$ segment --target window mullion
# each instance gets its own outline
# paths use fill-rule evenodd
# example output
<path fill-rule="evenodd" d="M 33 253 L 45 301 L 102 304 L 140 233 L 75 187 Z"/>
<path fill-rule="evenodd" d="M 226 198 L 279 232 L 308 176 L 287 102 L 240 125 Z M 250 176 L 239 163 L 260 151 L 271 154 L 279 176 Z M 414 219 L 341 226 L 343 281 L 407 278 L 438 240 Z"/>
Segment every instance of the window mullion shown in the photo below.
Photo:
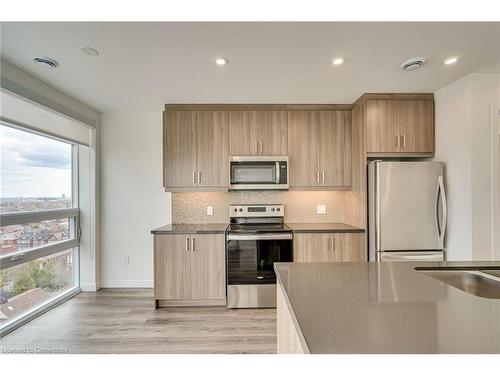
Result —
<path fill-rule="evenodd" d="M 79 214 L 79 208 L 66 208 L 64 209 L 60 209 L 46 210 L 23 212 L 19 212 L 0 214 L 0 225 L 5 226 L 39 222 L 42 221 L 66 218 L 69 217 L 77 217 Z"/>
<path fill-rule="evenodd" d="M 59 252 L 72 248 L 76 247 L 80 244 L 78 238 L 72 238 L 74 239 L 63 240 L 63 241 L 51 243 L 41 246 L 24 251 L 21 251 L 14 254 L 10 254 L 6 256 L 0 257 L 0 270 L 6 269 L 12 267 L 46 256 Z"/>

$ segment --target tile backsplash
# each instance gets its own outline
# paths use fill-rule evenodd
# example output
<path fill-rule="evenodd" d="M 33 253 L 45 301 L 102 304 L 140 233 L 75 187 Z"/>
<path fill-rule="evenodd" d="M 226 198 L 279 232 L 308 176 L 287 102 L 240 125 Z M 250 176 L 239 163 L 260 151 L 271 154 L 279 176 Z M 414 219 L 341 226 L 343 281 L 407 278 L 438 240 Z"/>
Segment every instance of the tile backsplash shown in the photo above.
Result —
<path fill-rule="evenodd" d="M 351 192 L 335 191 L 243 191 L 239 192 L 202 192 L 172 193 L 172 223 L 224 223 L 229 222 L 229 204 L 285 204 L 285 221 L 291 223 L 305 222 L 303 223 L 314 222 L 318 223 L 325 222 L 345 222 L 345 200 Z M 316 205 L 327 205 L 326 214 L 317 215 L 316 210 Z M 213 206 L 213 215 L 207 216 L 207 206 Z"/>

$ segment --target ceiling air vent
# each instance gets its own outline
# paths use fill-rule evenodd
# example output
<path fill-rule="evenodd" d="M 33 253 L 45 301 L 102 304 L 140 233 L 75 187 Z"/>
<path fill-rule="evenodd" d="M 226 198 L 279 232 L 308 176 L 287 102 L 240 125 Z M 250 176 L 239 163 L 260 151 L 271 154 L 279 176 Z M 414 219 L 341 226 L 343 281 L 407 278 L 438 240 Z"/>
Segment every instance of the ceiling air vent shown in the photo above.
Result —
<path fill-rule="evenodd" d="M 415 70 L 419 68 L 425 64 L 426 60 L 425 58 L 421 57 L 416 57 L 403 62 L 400 67 L 404 71 L 410 71 Z"/>
<path fill-rule="evenodd" d="M 35 63 L 45 65 L 51 68 L 57 68 L 59 65 L 59 63 L 55 60 L 51 58 L 47 57 L 37 57 L 32 60 L 35 62 Z"/>

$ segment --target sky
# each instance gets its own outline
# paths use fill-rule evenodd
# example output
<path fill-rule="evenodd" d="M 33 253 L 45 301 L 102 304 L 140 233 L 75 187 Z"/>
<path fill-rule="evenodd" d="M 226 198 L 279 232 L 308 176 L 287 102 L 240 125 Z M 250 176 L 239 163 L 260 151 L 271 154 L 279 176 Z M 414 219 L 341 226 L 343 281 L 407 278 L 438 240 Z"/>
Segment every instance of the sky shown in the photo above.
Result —
<path fill-rule="evenodd" d="M 63 194 L 70 198 L 71 194 L 71 145 L 66 143 L 5 126 L 0 124 L 0 198 L 27 197 L 59 197 Z"/>

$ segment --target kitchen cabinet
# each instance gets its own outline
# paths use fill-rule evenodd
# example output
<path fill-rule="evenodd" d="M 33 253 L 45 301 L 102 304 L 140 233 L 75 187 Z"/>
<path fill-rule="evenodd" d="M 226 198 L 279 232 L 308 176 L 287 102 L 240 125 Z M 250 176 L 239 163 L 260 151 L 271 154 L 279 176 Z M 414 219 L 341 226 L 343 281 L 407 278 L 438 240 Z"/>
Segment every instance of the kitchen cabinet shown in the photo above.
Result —
<path fill-rule="evenodd" d="M 225 305 L 225 234 L 162 234 L 154 236 L 154 290 L 156 306 L 192 306 Z"/>
<path fill-rule="evenodd" d="M 363 233 L 294 233 L 293 245 L 294 249 L 294 262 L 357 262 L 366 260 L 365 241 L 365 237 Z"/>
<path fill-rule="evenodd" d="M 227 190 L 228 182 L 228 160 L 229 118 L 227 111 L 165 111 L 164 116 L 164 145 L 163 149 L 164 159 L 164 186 L 166 191 L 202 191 Z"/>
<path fill-rule="evenodd" d="M 192 111 L 164 111 L 163 138 L 164 187 L 168 191 L 169 188 L 196 187 L 196 180 L 194 176 L 196 169 L 196 112 Z"/>
<path fill-rule="evenodd" d="M 290 187 L 298 189 L 331 190 L 348 188 L 351 184 L 352 167 L 351 162 L 351 146 L 352 140 L 351 111 L 335 111 L 313 110 L 299 111 L 288 111 L 288 147 L 290 162 Z"/>
<path fill-rule="evenodd" d="M 431 97 L 407 99 L 395 97 L 395 98 L 385 99 L 381 98 L 371 99 L 366 99 L 366 115 L 367 149 L 368 154 L 382 154 L 386 153 L 393 154 L 434 154 L 434 101 Z"/>
<path fill-rule="evenodd" d="M 262 155 L 269 156 L 282 156 L 288 154 L 287 146 L 287 122 L 286 111 L 256 110 L 243 110 L 241 111 L 229 111 L 230 135 L 230 156 L 237 156 Z"/>
<path fill-rule="evenodd" d="M 228 184 L 229 163 L 228 152 L 229 126 L 229 117 L 227 111 L 197 111 L 196 136 L 196 168 L 198 175 L 197 182 L 197 186 L 202 189 L 213 187 L 215 188 L 220 187 L 227 188 Z"/>

